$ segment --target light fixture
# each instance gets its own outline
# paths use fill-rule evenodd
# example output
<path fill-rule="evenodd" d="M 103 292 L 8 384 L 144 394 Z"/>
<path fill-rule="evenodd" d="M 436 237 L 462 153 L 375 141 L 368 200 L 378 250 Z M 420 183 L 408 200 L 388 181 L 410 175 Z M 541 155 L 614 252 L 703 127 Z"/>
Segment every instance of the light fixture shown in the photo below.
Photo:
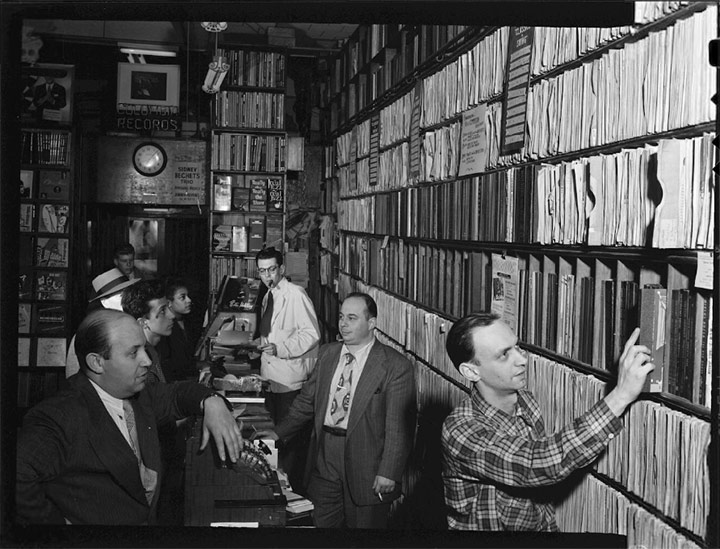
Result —
<path fill-rule="evenodd" d="M 141 64 L 146 64 L 145 56 L 168 57 L 177 57 L 177 52 L 170 46 L 158 46 L 143 44 L 138 44 L 119 42 L 118 45 L 121 53 L 126 54 L 130 63 L 138 62 Z"/>
<path fill-rule="evenodd" d="M 207 31 L 215 34 L 215 54 L 212 61 L 209 65 L 208 71 L 205 78 L 202 90 L 207 93 L 213 94 L 218 92 L 230 66 L 227 62 L 226 58 L 218 53 L 218 33 L 224 31 L 227 27 L 227 22 L 202 22 L 201 26 Z"/>

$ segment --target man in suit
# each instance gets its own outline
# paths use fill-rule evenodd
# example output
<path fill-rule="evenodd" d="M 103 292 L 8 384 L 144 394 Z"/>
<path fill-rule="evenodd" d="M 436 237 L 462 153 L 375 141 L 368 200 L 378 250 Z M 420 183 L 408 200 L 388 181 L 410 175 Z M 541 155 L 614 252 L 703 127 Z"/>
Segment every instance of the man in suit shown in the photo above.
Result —
<path fill-rule="evenodd" d="M 43 113 L 45 109 L 59 110 L 65 107 L 67 103 L 66 92 L 65 87 L 55 81 L 54 77 L 47 75 L 44 82 L 35 86 L 33 94 L 33 101 L 30 110 L 36 111 L 39 119 L 43 119 Z"/>
<path fill-rule="evenodd" d="M 75 344 L 82 370 L 69 379 L 69 388 L 41 402 L 28 412 L 19 433 L 17 451 L 16 502 L 18 522 L 32 524 L 80 524 L 133 525 L 154 524 L 159 490 L 163 476 L 157 427 L 159 421 L 203 413 L 203 430 L 201 449 L 205 449 L 212 434 L 220 458 L 236 462 L 243 444 L 238 427 L 224 399 L 203 386 L 192 382 L 147 384 L 150 360 L 145 350 L 145 337 L 136 319 L 120 311 L 102 309 L 90 313 L 81 323 L 77 331 Z"/>
<path fill-rule="evenodd" d="M 339 319 L 339 329 L 344 341 L 324 345 L 320 350 L 316 367 L 284 419 L 269 436 L 283 444 L 310 422 L 313 426 L 306 469 L 308 495 L 314 505 L 314 522 L 317 527 L 382 528 L 387 526 L 391 502 L 399 496 L 401 479 L 412 446 L 415 421 L 415 385 L 411 363 L 398 352 L 376 340 L 374 334 L 377 315 L 377 305 L 370 295 L 352 292 L 342 303 Z"/>

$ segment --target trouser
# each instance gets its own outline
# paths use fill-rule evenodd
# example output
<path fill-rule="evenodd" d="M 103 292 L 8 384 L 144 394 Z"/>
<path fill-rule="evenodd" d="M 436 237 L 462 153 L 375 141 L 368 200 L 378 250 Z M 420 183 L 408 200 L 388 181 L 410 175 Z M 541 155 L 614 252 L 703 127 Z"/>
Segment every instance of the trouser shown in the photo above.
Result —
<path fill-rule="evenodd" d="M 356 505 L 352 500 L 344 471 L 345 451 L 345 437 L 323 432 L 319 434 L 318 460 L 312 472 L 308 488 L 309 499 L 314 503 L 313 517 L 315 526 L 321 528 L 386 528 L 391 504 L 387 502 L 370 505 Z"/>
<path fill-rule="evenodd" d="M 294 491 L 304 495 L 305 489 L 303 479 L 310 434 L 312 426 L 310 425 L 295 436 L 285 447 L 280 450 L 278 458 L 278 466 L 288 475 L 288 479 Z M 266 398 L 266 406 L 275 425 L 279 424 L 287 415 L 292 403 L 301 390 L 282 393 L 267 393 Z"/>

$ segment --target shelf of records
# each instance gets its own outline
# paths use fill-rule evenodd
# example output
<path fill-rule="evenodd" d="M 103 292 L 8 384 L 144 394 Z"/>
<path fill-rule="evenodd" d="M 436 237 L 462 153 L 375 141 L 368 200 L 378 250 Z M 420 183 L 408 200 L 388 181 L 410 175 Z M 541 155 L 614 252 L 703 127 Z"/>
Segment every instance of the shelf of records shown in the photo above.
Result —
<path fill-rule="evenodd" d="M 422 243 L 417 241 L 342 234 L 340 241 L 340 270 L 432 310 L 457 318 L 472 311 L 487 310 L 502 312 L 522 341 L 561 358 L 576 361 L 596 371 L 612 372 L 624 342 L 636 325 L 641 327 L 641 342 L 652 348 L 656 369 L 646 390 L 677 396 L 689 410 L 710 409 L 712 365 L 713 254 L 687 252 L 670 263 L 664 256 L 617 254 L 610 250 L 601 255 L 569 254 L 567 249 L 484 250 L 479 247 L 454 248 L 446 243 Z"/>
<path fill-rule="evenodd" d="M 229 66 L 228 72 L 224 87 L 243 87 L 284 88 L 286 77 L 286 63 L 285 54 L 281 51 L 265 51 L 254 49 L 228 46 L 218 49 L 218 54 L 225 57 Z"/>
<path fill-rule="evenodd" d="M 260 128 L 281 130 L 285 128 L 284 121 L 285 97 L 283 92 L 276 93 L 247 90 L 222 90 L 216 95 L 213 105 L 214 127 L 227 129 L 250 128 Z"/>
<path fill-rule="evenodd" d="M 579 108 L 588 121 L 598 120 L 598 127 L 585 123 L 586 133 L 569 126 L 561 138 L 574 141 L 617 140 L 612 131 L 643 134 L 663 130 L 663 124 L 690 125 L 695 123 L 682 121 L 703 116 L 708 98 L 708 80 L 714 81 L 712 68 L 705 61 L 705 48 L 708 40 L 715 36 L 716 6 L 712 4 L 680 2 L 650 3 L 636 8 L 635 25 L 611 28 L 574 28 L 533 27 L 528 40 L 532 45 L 524 63 L 530 80 L 528 113 L 537 113 L 533 135 L 547 135 L 546 127 L 560 128 L 560 118 L 574 117 Z M 443 56 L 449 60 L 439 71 L 436 58 L 421 70 L 414 70 L 412 79 L 403 78 L 384 88 L 382 101 L 366 100 L 363 95 L 367 87 L 362 76 L 347 80 L 343 93 L 330 104 L 331 130 L 343 132 L 357 118 L 366 116 L 363 109 L 378 110 L 414 86 L 421 97 L 420 126 L 424 128 L 454 118 L 471 107 L 490 100 L 503 99 L 510 35 L 509 27 L 477 29 L 461 54 Z M 683 96 L 680 109 L 668 109 L 668 102 Z M 618 80 L 611 86 L 596 86 L 610 79 Z M 687 77 L 696 81 L 690 86 L 680 85 Z M 381 76 L 388 67 L 374 67 Z M 330 79 L 340 79 L 336 62 L 336 71 Z M 393 61 L 394 50 L 384 57 Z M 620 116 L 624 124 L 612 124 Z M 617 110 L 627 108 L 627 117 Z M 384 93 L 393 86 L 393 93 Z"/>
<path fill-rule="evenodd" d="M 244 279 L 259 279 L 255 257 L 255 253 L 243 256 L 237 254 L 227 255 L 213 255 L 210 259 L 210 294 L 216 295 L 221 287 L 226 276 Z"/>
<path fill-rule="evenodd" d="M 500 155 L 501 104 L 491 104 L 487 109 L 483 106 L 464 113 L 476 122 L 487 115 L 493 122 L 484 126 L 476 124 L 466 136 L 463 129 L 471 126 L 465 119 L 435 130 L 414 134 L 417 138 L 410 138 L 390 147 L 375 149 L 377 160 L 370 156 L 350 160 L 331 169 L 326 165 L 326 178 L 335 176 L 339 179 L 340 197 L 346 197 L 405 188 L 413 185 L 451 181 L 465 176 L 504 169 L 523 168 L 529 165 L 574 165 L 580 170 L 578 163 L 588 163 L 591 158 L 598 162 L 606 155 L 621 156 L 620 161 L 640 162 L 639 157 L 648 157 L 652 159 L 661 151 L 672 164 L 660 168 L 678 170 L 699 169 L 691 163 L 693 158 L 708 152 L 704 140 L 712 141 L 711 132 L 715 129 L 711 117 L 697 124 L 667 129 L 661 133 L 641 134 L 624 140 L 612 141 L 580 149 L 554 150 L 551 155 L 536 156 Z M 640 173 L 640 177 L 647 178 L 653 173 Z M 628 169 L 622 163 L 617 171 Z M 696 152 L 687 149 L 700 148 Z M 327 152 L 325 158 L 332 158 Z"/>
<path fill-rule="evenodd" d="M 559 521 L 563 531 L 590 531 L 628 534 L 635 542 L 648 547 L 669 545 L 655 542 L 657 536 L 681 542 L 684 547 L 702 546 L 707 532 L 710 501 L 710 473 L 707 458 L 711 424 L 705 419 L 667 407 L 663 403 L 650 401 L 644 396 L 631 406 L 624 419 L 627 428 L 609 444 L 608 449 L 592 467 L 592 473 L 573 485 L 559 506 Z M 449 411 L 467 396 L 471 386 L 454 368 L 445 351 L 445 341 L 453 321 L 346 274 L 340 274 L 340 299 L 352 291 L 366 292 L 373 296 L 383 314 L 378 317 L 378 338 L 405 354 L 415 366 L 419 416 L 427 409 Z M 538 399 L 548 431 L 555 432 L 588 409 L 607 393 L 609 382 L 571 368 L 559 361 L 528 352 L 528 387 Z M 587 509 L 608 508 L 617 511 L 589 519 Z M 407 493 L 412 493 L 420 472 L 414 473 L 410 468 Z M 611 499 L 614 503 L 606 508 L 598 497 Z M 639 517 L 645 524 L 657 527 L 651 531 L 638 522 Z"/>
<path fill-rule="evenodd" d="M 216 129 L 212 131 L 211 142 L 211 170 L 224 171 L 267 173 L 282 173 L 286 172 L 287 138 L 285 134 L 273 134 L 270 129 L 263 133 L 258 128 L 251 133 Z"/>
<path fill-rule="evenodd" d="M 368 135 L 369 119 L 358 123 L 335 138 L 336 158 L 326 153 L 325 177 L 337 174 L 341 181 L 341 196 L 401 187 L 420 182 L 442 181 L 518 163 L 592 154 L 608 148 L 627 146 L 636 147 L 662 139 L 710 130 L 715 108 L 710 99 L 714 92 L 714 69 L 705 62 L 707 41 L 715 36 L 716 7 L 703 5 L 700 12 L 696 5 L 684 11 L 686 18 L 673 18 L 669 27 L 654 28 L 641 40 L 623 43 L 621 48 L 605 50 L 598 59 L 590 59 L 551 78 L 538 78 L 530 83 L 525 107 L 524 146 L 518 153 L 502 154 L 504 119 L 503 88 L 505 61 L 491 56 L 505 50 L 490 43 L 486 48 L 487 63 L 494 59 L 497 67 L 481 69 L 471 60 L 463 57 L 416 83 L 415 87 L 378 111 L 377 136 Z M 376 175 L 367 165 L 366 151 L 372 139 L 376 141 L 379 166 Z M 494 81 L 488 75 L 498 76 L 493 88 L 478 90 L 481 82 Z M 613 86 L 600 86 L 612 76 Z"/>
<path fill-rule="evenodd" d="M 445 240 L 468 240 L 485 242 L 536 243 L 546 245 L 633 246 L 662 249 L 685 248 L 712 249 L 714 242 L 714 186 L 713 182 L 714 134 L 707 133 L 695 138 L 661 140 L 658 144 L 554 164 L 531 164 L 441 183 L 409 187 L 404 189 L 338 201 L 339 226 L 341 230 Z"/>
<path fill-rule="evenodd" d="M 71 134 L 70 130 L 21 128 L 21 142 L 20 155 L 21 163 L 30 165 L 57 166 L 68 166 L 71 156 Z"/>
<path fill-rule="evenodd" d="M 382 46 L 364 55 L 360 53 L 364 48 L 355 37 L 347 42 L 346 49 L 330 64 L 334 69 L 328 81 L 320 84 L 321 105 L 327 110 L 331 132 L 335 130 L 358 113 L 379 101 L 392 87 L 402 83 L 406 77 L 433 63 L 436 56 L 441 50 L 446 53 L 473 39 L 479 33 L 476 28 L 457 25 L 372 25 L 359 27 L 357 33 L 373 36 L 382 35 Z"/>

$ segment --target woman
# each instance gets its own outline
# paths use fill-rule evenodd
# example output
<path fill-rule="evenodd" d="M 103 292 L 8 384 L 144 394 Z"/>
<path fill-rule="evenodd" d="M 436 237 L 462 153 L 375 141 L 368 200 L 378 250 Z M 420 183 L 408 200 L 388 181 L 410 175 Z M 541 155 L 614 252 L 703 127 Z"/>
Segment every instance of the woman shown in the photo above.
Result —
<path fill-rule="evenodd" d="M 165 294 L 168 300 L 168 308 L 175 316 L 175 321 L 170 336 L 162 338 L 160 342 L 156 347 L 160 356 L 162 368 L 168 383 L 179 380 L 197 379 L 198 373 L 194 356 L 195 344 L 195 338 L 190 336 L 186 324 L 187 318 L 192 309 L 192 301 L 188 294 L 187 284 L 181 279 L 177 277 L 168 277 L 165 281 Z"/>

